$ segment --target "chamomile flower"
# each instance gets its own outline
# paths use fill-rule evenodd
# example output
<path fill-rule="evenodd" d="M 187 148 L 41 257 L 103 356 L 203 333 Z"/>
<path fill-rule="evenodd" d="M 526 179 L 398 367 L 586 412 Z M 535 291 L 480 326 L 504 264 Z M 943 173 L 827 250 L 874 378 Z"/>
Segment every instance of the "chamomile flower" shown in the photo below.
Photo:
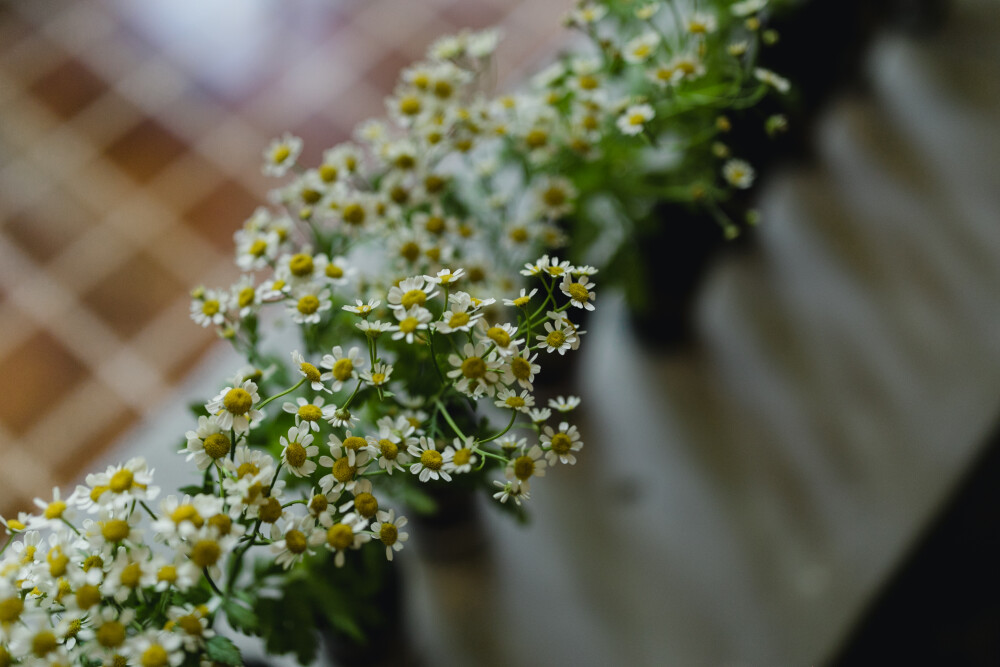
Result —
<path fill-rule="evenodd" d="M 622 133 L 631 136 L 640 134 L 646 129 L 646 123 L 654 117 L 655 113 L 652 107 L 648 104 L 632 105 L 622 113 L 618 118 L 616 122 L 617 126 Z"/>
<path fill-rule="evenodd" d="M 456 437 L 451 445 L 446 446 L 443 456 L 446 461 L 445 467 L 452 473 L 467 473 L 472 471 L 472 467 L 478 460 L 475 454 L 475 437 L 471 436 L 466 436 L 464 440 Z"/>
<path fill-rule="evenodd" d="M 355 325 L 356 327 L 369 338 L 376 338 L 383 333 L 385 333 L 392 330 L 394 325 L 389 322 L 385 322 L 378 320 L 363 320 Z"/>
<path fill-rule="evenodd" d="M 281 177 L 294 165 L 302 149 L 303 143 L 301 139 L 285 132 L 281 137 L 273 140 L 263 151 L 264 160 L 262 170 L 265 175 Z"/>
<path fill-rule="evenodd" d="M 655 2 L 635 8 L 634 15 L 640 20 L 647 21 L 653 18 L 660 8 L 660 5 Z"/>
<path fill-rule="evenodd" d="M 527 491 L 532 477 L 541 477 L 545 475 L 546 464 L 541 447 L 535 445 L 525 453 L 511 461 L 505 470 L 505 477 L 512 483 L 517 485 Z"/>
<path fill-rule="evenodd" d="M 124 463 L 110 466 L 104 472 L 91 474 L 86 477 L 86 483 L 92 490 L 92 497 L 100 507 L 122 510 L 134 501 L 145 501 L 155 499 L 159 492 L 159 487 L 152 485 L 153 471 L 148 469 L 144 457 L 135 457 Z"/>
<path fill-rule="evenodd" d="M 534 424 L 539 424 L 545 422 L 551 417 L 551 409 L 547 408 L 534 408 L 528 411 L 528 415 Z"/>
<path fill-rule="evenodd" d="M 591 2 L 587 3 L 570 12 L 568 19 L 572 22 L 585 26 L 598 22 L 607 14 L 608 8 L 604 5 Z"/>
<path fill-rule="evenodd" d="M 286 402 L 281 406 L 284 412 L 295 415 L 295 426 L 304 425 L 315 433 L 321 429 L 320 422 L 329 416 L 336 407 L 332 405 L 325 407 L 325 399 L 321 396 L 317 396 L 310 401 L 302 397 L 298 397 L 295 402 Z"/>
<path fill-rule="evenodd" d="M 388 293 L 388 303 L 390 308 L 406 310 L 415 306 L 424 306 L 427 301 L 438 294 L 434 289 L 434 283 L 429 283 L 424 276 L 415 276 L 403 280 L 397 285 L 391 287 Z"/>
<path fill-rule="evenodd" d="M 530 391 L 533 390 L 533 383 L 535 375 L 540 372 L 541 368 L 539 364 L 534 363 L 539 354 L 530 354 L 530 352 L 526 352 L 517 354 L 507 359 L 503 369 L 503 374 L 502 383 L 509 385 L 516 381 L 521 387 Z"/>
<path fill-rule="evenodd" d="M 772 87 L 780 93 L 787 93 L 791 87 L 790 81 L 770 70 L 758 67 L 753 70 L 754 77 L 763 83 Z"/>
<path fill-rule="evenodd" d="M 481 328 L 481 340 L 493 346 L 496 351 L 503 357 L 507 357 L 516 354 L 520 345 L 524 343 L 524 338 L 516 338 L 517 334 L 517 328 L 513 325 L 509 323 L 487 326 L 484 324 Z M 482 323 L 486 320 L 480 320 Z"/>
<path fill-rule="evenodd" d="M 447 372 L 447 376 L 456 380 L 455 388 L 459 391 L 475 398 L 484 393 L 491 396 L 495 393 L 496 385 L 499 380 L 499 376 L 494 358 L 494 353 L 487 353 L 488 349 L 486 345 L 480 342 L 474 346 L 467 343 L 462 350 L 462 356 L 451 354 L 447 360 L 455 369 Z"/>
<path fill-rule="evenodd" d="M 257 384 L 250 380 L 246 380 L 238 386 L 227 386 L 205 406 L 207 412 L 214 416 L 220 427 L 224 430 L 232 429 L 238 434 L 246 434 L 264 418 L 264 413 L 254 406 L 260 402 L 260 397 L 257 391 Z"/>
<path fill-rule="evenodd" d="M 210 609 L 206 606 L 189 603 L 181 606 L 171 606 L 167 611 L 168 620 L 165 629 L 175 631 L 179 636 L 186 651 L 195 652 L 203 648 L 206 641 L 215 636 L 215 632 L 210 625 Z"/>
<path fill-rule="evenodd" d="M 401 551 L 410 534 L 401 530 L 408 522 L 405 516 L 396 517 L 393 508 L 386 511 L 378 511 L 377 520 L 370 526 L 374 536 L 386 546 L 386 559 L 392 561 L 394 552 Z"/>
<path fill-rule="evenodd" d="M 577 333 L 575 329 L 565 324 L 565 320 L 559 318 L 553 322 L 544 322 L 545 334 L 536 336 L 536 340 L 539 347 L 549 352 L 557 352 L 563 356 L 567 350 L 573 349 L 574 344 L 578 342 Z"/>
<path fill-rule="evenodd" d="M 566 422 L 560 422 L 558 431 L 544 425 L 541 437 L 541 446 L 547 450 L 545 455 L 549 465 L 555 465 L 557 461 L 567 464 L 575 464 L 576 460 L 574 452 L 579 451 L 583 445 L 576 426 L 571 426 Z"/>
<path fill-rule="evenodd" d="M 349 380 L 358 376 L 358 369 L 364 364 L 359 347 L 352 347 L 345 355 L 342 347 L 338 345 L 332 348 L 331 354 L 325 355 L 320 362 L 320 367 L 329 370 L 321 376 L 323 381 L 331 383 L 332 392 L 339 392 Z"/>
<path fill-rule="evenodd" d="M 401 427 L 397 428 L 392 422 L 391 418 L 385 418 L 389 421 L 380 420 L 378 436 L 367 436 L 368 449 L 377 459 L 379 467 L 391 475 L 394 470 L 401 470 L 411 461 L 406 449 L 418 443 L 418 438 L 413 436 L 415 427 L 403 418 Z"/>
<path fill-rule="evenodd" d="M 440 269 L 435 276 L 424 276 L 425 279 L 429 284 L 450 285 L 465 276 L 465 271 L 462 267 L 453 272 L 449 269 Z"/>
<path fill-rule="evenodd" d="M 408 343 L 412 344 L 418 331 L 426 331 L 433 316 L 430 311 L 421 306 L 414 306 L 405 310 L 401 308 L 394 310 L 393 313 L 399 322 L 389 330 L 395 332 L 391 335 L 393 340 L 398 340 L 403 339 Z"/>
<path fill-rule="evenodd" d="M 449 310 L 443 311 L 441 320 L 434 323 L 435 332 L 447 334 L 460 331 L 469 332 L 483 316 L 481 312 L 477 312 L 471 297 L 467 292 L 458 292 L 449 296 Z"/>
<path fill-rule="evenodd" d="M 344 310 L 367 318 L 381 303 L 381 301 L 377 299 L 369 299 L 367 303 L 362 301 L 361 299 L 356 299 L 354 305 L 346 305 L 341 308 Z"/>
<path fill-rule="evenodd" d="M 551 219 L 559 219 L 573 210 L 578 192 L 569 180 L 563 177 L 546 176 L 540 179 L 533 189 L 535 193 L 538 208 L 541 213 Z"/>
<path fill-rule="evenodd" d="M 292 290 L 288 304 L 287 311 L 292 320 L 299 324 L 319 324 L 324 313 L 332 307 L 329 290 L 316 284 L 306 284 Z"/>
<path fill-rule="evenodd" d="M 657 49 L 661 41 L 659 34 L 653 31 L 649 31 L 635 38 L 626 44 L 623 49 L 622 54 L 623 59 L 628 63 L 633 64 L 639 64 L 643 63 L 653 56 Z"/>
<path fill-rule="evenodd" d="M 335 554 L 334 560 L 336 567 L 342 567 L 345 561 L 345 552 L 349 549 L 359 549 L 362 545 L 370 540 L 370 536 L 364 532 L 368 522 L 363 518 L 353 513 L 349 513 L 341 518 L 339 522 L 335 522 L 327 515 L 321 516 L 321 523 L 326 530 L 324 543 L 327 549 Z"/>
<path fill-rule="evenodd" d="M 755 176 L 755 172 L 752 166 L 743 160 L 733 158 L 727 161 L 723 166 L 723 176 L 728 183 L 733 186 L 742 189 L 746 189 L 752 186 Z"/>
<path fill-rule="evenodd" d="M 503 386 L 498 392 L 495 403 L 497 407 L 504 408 L 527 413 L 534 404 L 534 397 L 526 390 L 522 390 L 519 395 L 517 391 Z"/>
<path fill-rule="evenodd" d="M 530 499 L 530 494 L 527 487 L 511 481 L 502 482 L 498 480 L 494 480 L 493 485 L 501 489 L 493 494 L 493 498 L 505 504 L 508 500 L 513 500 L 519 507 L 523 501 Z"/>
<path fill-rule="evenodd" d="M 421 436 L 418 443 L 408 448 L 408 453 L 418 460 L 410 466 L 410 472 L 418 476 L 419 482 L 426 482 L 430 480 L 437 480 L 452 481 L 445 464 L 451 462 L 447 457 L 437 450 L 433 439 Z"/>
<path fill-rule="evenodd" d="M 186 433 L 187 443 L 186 452 L 188 453 L 187 461 L 193 460 L 198 470 L 205 470 L 215 461 L 225 458 L 229 453 L 233 445 L 228 434 L 228 429 L 224 430 L 215 416 L 199 416 L 197 428 Z"/>
<path fill-rule="evenodd" d="M 713 14 L 705 12 L 695 12 L 688 20 L 686 24 L 687 31 L 694 35 L 705 35 L 714 32 L 717 28 L 717 19 Z"/>
<path fill-rule="evenodd" d="M 527 306 L 533 296 L 538 292 L 538 288 L 533 288 L 530 292 L 526 292 L 526 288 L 521 288 L 519 296 L 512 299 L 503 299 L 503 305 L 508 306 L 522 308 Z"/>
<path fill-rule="evenodd" d="M 63 499 L 59 487 L 52 487 L 52 499 L 47 501 L 40 498 L 35 498 L 34 503 L 42 512 L 40 516 L 31 516 L 28 520 L 28 525 L 36 530 L 48 527 L 54 529 L 59 528 L 58 524 L 64 520 L 71 521 L 75 518 L 75 507 L 70 504 L 70 498 Z"/>
<path fill-rule="evenodd" d="M 216 290 L 205 290 L 193 299 L 190 307 L 191 317 L 195 322 L 204 327 L 213 326 L 220 326 L 225 323 L 227 311 L 230 304 L 229 295 L 224 292 Z"/>
<path fill-rule="evenodd" d="M 349 435 L 342 441 L 331 433 L 329 445 L 332 456 L 324 456 L 319 459 L 320 466 L 331 470 L 330 474 L 326 475 L 319 480 L 320 487 L 323 493 L 340 492 L 353 490 L 358 481 L 357 476 L 364 471 L 370 460 L 370 455 L 366 447 L 367 443 L 364 438 Z"/>
<path fill-rule="evenodd" d="M 571 395 L 564 397 L 561 395 L 556 398 L 548 400 L 548 406 L 561 412 L 568 412 L 574 409 L 580 405 L 581 401 L 580 397 Z"/>
<path fill-rule="evenodd" d="M 314 438 L 308 425 L 301 425 L 290 428 L 286 436 L 281 436 L 279 440 L 282 447 L 282 452 L 281 456 L 288 470 L 297 477 L 304 477 L 310 475 L 316 470 L 317 464 L 311 459 L 319 453 L 318 446 L 312 444 Z"/>
<path fill-rule="evenodd" d="M 393 370 L 393 364 L 380 363 L 378 362 L 370 369 L 360 373 L 360 378 L 372 387 L 383 387 L 388 383 Z"/>
<path fill-rule="evenodd" d="M 314 519 L 308 515 L 296 521 L 290 523 L 283 528 L 276 524 L 272 524 L 270 549 L 275 558 L 275 563 L 287 570 L 303 559 L 307 555 L 312 555 L 316 552 L 309 547 L 315 546 L 322 538 L 322 531 L 316 531 Z"/>
<path fill-rule="evenodd" d="M 595 286 L 587 277 L 581 277 L 576 281 L 567 273 L 563 278 L 560 288 L 561 292 L 570 298 L 570 304 L 575 307 L 587 310 L 593 311 L 595 308 L 592 302 L 596 299 L 596 294 L 592 291 Z"/>

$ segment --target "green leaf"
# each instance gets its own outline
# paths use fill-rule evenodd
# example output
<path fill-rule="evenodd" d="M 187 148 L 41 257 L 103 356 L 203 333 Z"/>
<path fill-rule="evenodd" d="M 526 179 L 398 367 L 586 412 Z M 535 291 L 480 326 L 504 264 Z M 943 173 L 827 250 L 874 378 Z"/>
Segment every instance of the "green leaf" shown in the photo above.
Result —
<path fill-rule="evenodd" d="M 240 651 L 228 638 L 217 635 L 206 641 L 206 652 L 209 658 L 215 662 L 236 667 L 241 667 L 243 663 Z"/>
<path fill-rule="evenodd" d="M 179 493 L 188 495 L 195 496 L 199 494 L 205 493 L 204 487 L 197 485 L 188 485 L 182 487 L 178 489 Z"/>
<path fill-rule="evenodd" d="M 236 630 L 248 635 L 256 635 L 260 633 L 260 620 L 255 612 L 251 609 L 243 606 L 235 601 L 231 600 L 226 603 L 223 609 L 230 625 Z"/>

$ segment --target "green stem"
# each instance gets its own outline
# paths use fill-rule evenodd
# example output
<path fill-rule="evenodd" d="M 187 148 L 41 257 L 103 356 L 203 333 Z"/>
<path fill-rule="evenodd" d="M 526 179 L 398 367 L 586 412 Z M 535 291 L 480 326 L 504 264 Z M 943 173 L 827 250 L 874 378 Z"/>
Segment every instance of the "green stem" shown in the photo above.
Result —
<path fill-rule="evenodd" d="M 458 436 L 464 440 L 466 436 L 464 434 L 451 417 L 443 403 L 439 399 L 435 402 L 439 408 L 441 414 L 449 425 Z"/>
<path fill-rule="evenodd" d="M 208 569 L 206 566 L 203 570 L 204 575 L 209 583 L 212 589 L 219 595 L 225 597 L 225 594 L 219 588 L 214 581 L 209 573 Z"/>
<path fill-rule="evenodd" d="M 261 409 L 271 402 L 294 391 L 307 381 L 307 378 L 303 377 L 297 384 L 290 388 L 280 393 L 270 397 L 261 402 L 256 408 Z"/>
<path fill-rule="evenodd" d="M 157 515 L 148 507 L 144 501 L 140 501 L 141 506 L 151 517 L 154 521 L 158 520 Z"/>
<path fill-rule="evenodd" d="M 512 410 L 511 418 L 507 426 L 503 430 L 496 434 L 488 438 L 478 441 L 477 445 L 485 444 L 486 443 L 491 442 L 501 437 L 507 433 L 512 427 L 515 421 L 517 416 L 517 410 Z"/>
<path fill-rule="evenodd" d="M 82 535 L 77 528 L 70 522 L 66 519 L 60 516 L 60 520 L 66 525 L 78 536 Z M 0 553 L 2 553 L 2 550 L 0 550 Z M 7 547 L 5 545 L 4 549 Z"/>

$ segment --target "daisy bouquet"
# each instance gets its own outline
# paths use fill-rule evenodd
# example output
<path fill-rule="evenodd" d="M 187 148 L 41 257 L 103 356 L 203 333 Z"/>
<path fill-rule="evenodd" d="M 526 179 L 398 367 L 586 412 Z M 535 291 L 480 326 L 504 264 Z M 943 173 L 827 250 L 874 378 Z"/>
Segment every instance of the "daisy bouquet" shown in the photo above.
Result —
<path fill-rule="evenodd" d="M 315 658 L 317 624 L 362 640 L 379 574 L 408 541 L 410 528 L 403 512 L 434 512 L 436 488 L 487 489 L 497 505 L 518 512 L 538 479 L 551 468 L 574 463 L 583 443 L 568 414 L 580 403 L 574 396 L 541 402 L 534 387 L 548 360 L 577 352 L 583 336 L 580 315 L 595 308 L 595 267 L 556 256 L 570 241 L 578 258 L 608 226 L 600 203 L 612 201 L 634 219 L 653 197 L 673 197 L 697 202 L 716 212 L 728 230 L 733 224 L 719 206 L 732 191 L 751 185 L 754 171 L 717 140 L 728 130 L 726 112 L 751 106 L 784 80 L 752 65 L 767 3 L 581 3 L 566 20 L 584 36 L 579 51 L 542 72 L 525 91 L 497 96 L 489 89 L 497 31 L 462 33 L 433 43 L 425 60 L 406 68 L 387 103 L 388 118 L 362 123 L 354 140 L 326 149 L 317 164 L 301 165 L 302 141 L 286 134 L 265 147 L 263 170 L 281 181 L 235 235 L 235 262 L 243 274 L 231 287 L 195 289 L 190 314 L 199 325 L 215 328 L 249 363 L 199 405 L 181 450 L 192 472 L 192 484 L 164 495 L 141 457 L 90 475 L 70 495 L 38 500 L 39 511 L 3 521 L 11 536 L 0 552 L 0 665 L 242 665 L 240 653 L 222 631 L 223 621 L 238 632 L 262 636 L 271 653 L 293 652 L 304 663 Z"/>

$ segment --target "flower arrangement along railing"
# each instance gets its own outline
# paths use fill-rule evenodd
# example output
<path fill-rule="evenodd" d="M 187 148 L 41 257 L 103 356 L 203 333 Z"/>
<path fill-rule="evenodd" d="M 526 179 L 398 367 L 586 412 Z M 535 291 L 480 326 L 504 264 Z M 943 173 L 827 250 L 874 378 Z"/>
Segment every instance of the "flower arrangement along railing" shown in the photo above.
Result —
<path fill-rule="evenodd" d="M 575 257 L 598 256 L 609 218 L 640 219 L 656 199 L 673 198 L 702 205 L 731 236 L 741 225 L 722 207 L 732 193 L 753 183 L 754 169 L 718 140 L 731 128 L 726 115 L 752 106 L 772 88 L 787 89 L 779 75 L 754 67 L 765 0 L 690 6 L 680 3 L 583 3 L 566 18 L 592 44 L 539 74 L 530 90 L 494 97 L 487 87 L 497 32 L 466 33 L 436 41 L 425 60 L 406 69 L 388 103 L 389 119 L 364 122 L 356 140 L 328 149 L 317 166 L 300 166 L 301 140 L 286 134 L 264 150 L 264 172 L 285 180 L 235 235 L 236 263 L 246 274 L 231 288 L 195 290 L 190 315 L 228 340 L 250 363 L 201 406 L 183 450 L 198 481 L 163 497 L 141 457 L 91 475 L 71 494 L 38 501 L 40 512 L 3 522 L 10 534 L 0 562 L 0 664 L 242 664 L 236 647 L 216 629 L 222 617 L 238 632 L 263 636 L 272 653 L 294 652 L 303 663 L 315 657 L 317 626 L 362 641 L 378 624 L 377 593 L 388 561 L 405 546 L 411 529 L 401 512 L 434 513 L 446 489 L 488 489 L 498 505 L 518 514 L 537 479 L 553 468 L 575 462 L 583 440 L 568 416 L 578 397 L 536 400 L 533 386 L 549 359 L 576 352 L 584 335 L 580 315 L 595 308 L 595 267 L 555 256 L 567 243 Z M 250 553 L 260 556 L 247 576 Z"/>

